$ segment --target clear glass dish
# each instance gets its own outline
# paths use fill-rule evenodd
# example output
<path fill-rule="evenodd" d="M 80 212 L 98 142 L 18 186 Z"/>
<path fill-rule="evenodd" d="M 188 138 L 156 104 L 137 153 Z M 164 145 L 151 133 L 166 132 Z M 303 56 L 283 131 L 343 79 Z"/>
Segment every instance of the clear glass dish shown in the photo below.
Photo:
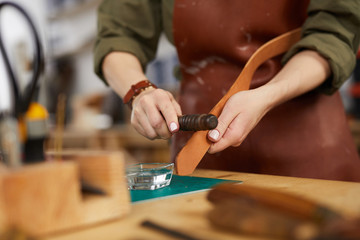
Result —
<path fill-rule="evenodd" d="M 171 181 L 174 167 L 174 163 L 140 163 L 127 167 L 126 171 L 126 175 L 129 189 L 149 190 L 153 190 L 157 189 L 162 188 L 169 185 Z"/>

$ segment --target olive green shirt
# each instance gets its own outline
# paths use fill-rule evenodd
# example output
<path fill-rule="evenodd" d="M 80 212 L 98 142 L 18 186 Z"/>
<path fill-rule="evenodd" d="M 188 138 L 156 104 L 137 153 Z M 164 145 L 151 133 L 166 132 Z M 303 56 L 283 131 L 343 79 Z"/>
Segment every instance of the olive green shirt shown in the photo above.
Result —
<path fill-rule="evenodd" d="M 172 24 L 172 19 L 174 4 L 174 0 L 104 0 L 100 6 L 98 12 L 98 32 L 94 52 L 94 65 L 96 74 L 106 82 L 102 73 L 102 62 L 105 56 L 113 51 L 120 51 L 132 53 L 138 58 L 143 68 L 155 57 L 160 34 L 164 32 L 170 42 L 173 43 Z M 355 66 L 357 52 L 360 40 L 360 0 L 312 0 L 308 9 L 308 16 L 302 28 L 302 39 L 290 49 L 283 59 L 283 63 L 289 60 L 293 55 L 302 50 L 307 49 L 315 50 L 328 60 L 332 71 L 332 76 L 319 88 L 322 92 L 330 94 L 336 91 L 351 74 Z"/>

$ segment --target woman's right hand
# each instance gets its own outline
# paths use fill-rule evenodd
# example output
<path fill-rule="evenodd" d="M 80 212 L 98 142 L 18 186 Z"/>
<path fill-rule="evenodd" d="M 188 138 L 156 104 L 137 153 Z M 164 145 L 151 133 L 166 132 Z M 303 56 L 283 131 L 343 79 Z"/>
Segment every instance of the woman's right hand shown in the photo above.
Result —
<path fill-rule="evenodd" d="M 175 132 L 179 130 L 178 116 L 181 116 L 181 109 L 171 93 L 162 89 L 157 89 L 149 87 L 135 97 L 132 103 L 131 124 L 140 134 L 150 139 L 154 139 L 158 138 L 167 139 Z M 104 76 L 110 86 L 123 98 L 129 90 L 131 86 L 146 78 L 139 61 L 135 56 L 130 53 L 114 51 L 108 54 L 105 58 L 103 62 L 102 68 Z"/>
<path fill-rule="evenodd" d="M 173 133 L 177 132 L 179 129 L 178 116 L 182 115 L 180 106 L 175 99 L 171 93 L 165 90 L 161 89 L 157 89 L 150 87 L 142 92 L 134 99 L 132 107 L 131 119 L 131 123 L 134 128 L 141 134 L 146 137 L 150 139 L 155 139 L 159 138 L 163 139 L 167 139 L 171 137 Z"/>

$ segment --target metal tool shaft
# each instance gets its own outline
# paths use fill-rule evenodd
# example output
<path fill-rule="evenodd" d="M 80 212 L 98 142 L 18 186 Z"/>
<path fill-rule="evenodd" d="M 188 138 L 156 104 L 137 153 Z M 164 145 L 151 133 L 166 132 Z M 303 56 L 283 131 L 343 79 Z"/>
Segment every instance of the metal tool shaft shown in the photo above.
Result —
<path fill-rule="evenodd" d="M 216 128 L 218 121 L 216 116 L 211 114 L 193 114 L 191 115 L 184 115 L 179 117 L 178 119 L 180 127 L 180 130 L 185 131 L 193 131 L 210 130 Z"/>

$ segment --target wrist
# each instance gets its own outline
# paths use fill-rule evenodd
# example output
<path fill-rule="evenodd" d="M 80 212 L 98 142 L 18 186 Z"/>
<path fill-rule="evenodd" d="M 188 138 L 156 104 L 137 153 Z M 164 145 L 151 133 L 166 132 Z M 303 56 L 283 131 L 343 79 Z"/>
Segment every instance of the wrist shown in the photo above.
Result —
<path fill-rule="evenodd" d="M 289 70 L 284 67 L 277 75 L 266 84 L 261 87 L 267 96 L 269 100 L 269 110 L 301 94 L 302 92 L 300 89 L 302 88 L 300 79 L 302 75 L 299 69 L 293 69 Z"/>
<path fill-rule="evenodd" d="M 254 89 L 253 89 L 257 94 L 259 101 L 263 102 L 263 107 L 265 112 L 269 111 L 278 105 L 279 105 L 285 100 L 283 100 L 285 96 L 284 95 L 285 90 L 283 90 L 281 86 L 278 86 L 278 84 L 274 82 L 275 83 L 268 83 L 258 88 Z"/>
<path fill-rule="evenodd" d="M 148 89 L 152 88 L 156 89 L 158 87 L 152 83 L 148 80 L 143 80 L 135 84 L 131 85 L 130 89 L 128 91 L 125 95 L 123 99 L 124 104 L 127 104 L 131 109 L 134 99 L 142 93 L 142 92 L 147 90 Z"/>

